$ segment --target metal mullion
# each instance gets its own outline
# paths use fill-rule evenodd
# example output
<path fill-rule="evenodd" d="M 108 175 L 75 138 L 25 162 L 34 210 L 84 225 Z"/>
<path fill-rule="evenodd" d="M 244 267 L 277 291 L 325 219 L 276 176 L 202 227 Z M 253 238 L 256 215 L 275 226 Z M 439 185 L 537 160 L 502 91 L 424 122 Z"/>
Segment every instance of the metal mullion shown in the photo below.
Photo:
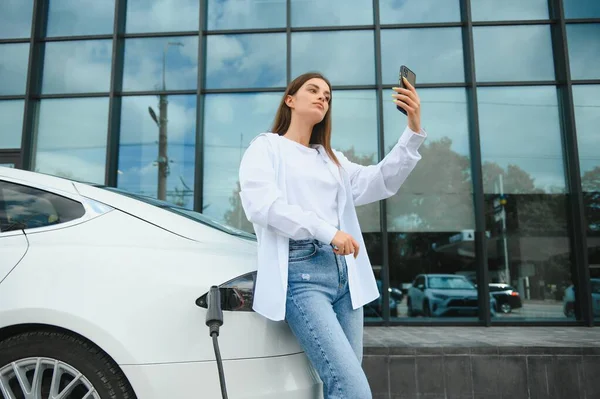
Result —
<path fill-rule="evenodd" d="M 546 80 L 544 81 L 521 81 L 495 82 L 497 81 L 491 82 L 477 82 L 477 87 L 499 87 L 522 86 L 552 86 L 557 84 L 559 82 L 555 81 Z"/>
<path fill-rule="evenodd" d="M 600 18 L 576 18 L 572 19 L 563 19 L 566 24 L 589 24 L 600 23 Z"/>
<path fill-rule="evenodd" d="M 417 83 L 415 84 L 415 88 L 463 88 L 468 86 L 467 83 L 463 82 L 457 82 L 453 83 Z M 397 84 L 383 84 L 382 87 L 384 89 L 392 88 L 397 86 Z"/>
<path fill-rule="evenodd" d="M 571 79 L 571 85 L 596 85 L 600 84 L 600 79 L 593 79 L 575 80 Z"/>
<path fill-rule="evenodd" d="M 385 157 L 385 151 L 383 113 L 383 96 L 381 46 L 381 31 L 379 5 L 379 0 L 373 0 L 374 35 L 375 57 L 375 72 L 377 111 L 378 157 L 379 162 Z M 382 248 L 382 272 L 380 277 L 382 280 L 382 304 L 384 325 L 388 326 L 390 322 L 389 291 L 390 282 L 389 277 L 389 242 L 387 232 L 387 204 L 386 200 L 379 201 L 380 213 L 380 225 Z"/>
<path fill-rule="evenodd" d="M 50 42 L 74 41 L 93 40 L 108 40 L 113 38 L 113 34 L 103 34 L 101 35 L 85 35 L 65 36 L 47 37 L 43 37 L 40 41 L 45 43 Z"/>
<path fill-rule="evenodd" d="M 203 121 L 204 115 L 204 98 L 203 91 L 205 84 L 206 46 L 206 35 L 203 33 L 206 26 L 206 1 L 199 1 L 199 7 L 198 58 L 198 66 L 196 98 L 197 99 L 196 110 L 196 132 L 195 155 L 194 186 L 193 209 L 199 212 L 203 212 L 204 202 L 203 194 L 204 192 L 204 127 Z"/>
<path fill-rule="evenodd" d="M 3 95 L 1 96 L 0 97 L 0 101 L 21 100 L 25 100 L 27 98 L 26 95 Z"/>
<path fill-rule="evenodd" d="M 107 97 L 111 94 L 108 92 L 94 92 L 90 93 L 61 93 L 43 94 L 32 96 L 32 99 L 36 100 L 53 99 L 63 99 L 76 98 Z"/>
<path fill-rule="evenodd" d="M 463 22 L 444 22 L 442 23 L 416 23 L 394 24 L 380 24 L 380 29 L 384 30 L 395 29 L 413 29 L 436 28 L 440 28 L 459 27 L 463 26 Z"/>
<path fill-rule="evenodd" d="M 12 39 L 0 39 L 0 45 L 5 44 L 17 44 L 22 43 L 22 44 L 26 43 L 30 43 L 31 39 L 32 38 L 14 38 Z"/>
<path fill-rule="evenodd" d="M 250 93 L 262 93 L 277 92 L 281 92 L 285 91 L 285 87 L 274 87 L 270 88 L 234 88 L 212 89 L 203 89 L 201 94 L 229 94 Z"/>
<path fill-rule="evenodd" d="M 368 30 L 373 30 L 375 25 L 354 25 L 348 26 L 329 26 L 307 27 L 291 27 L 292 32 L 319 32 L 340 31 L 345 31 Z"/>
<path fill-rule="evenodd" d="M 583 321 L 587 326 L 594 326 L 594 321 L 588 259 L 587 234 L 580 173 L 578 143 L 573 100 L 572 85 L 570 74 L 568 46 L 566 32 L 566 25 L 562 0 L 549 0 L 550 10 L 559 22 L 552 31 L 555 68 L 559 82 L 558 89 L 559 105 L 561 113 L 561 125 L 562 139 L 566 160 L 566 176 L 569 192 L 568 196 L 569 210 L 568 222 L 570 227 L 571 258 L 572 270 L 575 274 L 576 290 L 576 298 Z"/>
<path fill-rule="evenodd" d="M 140 91 L 116 91 L 115 94 L 122 97 L 143 96 L 147 96 L 154 95 L 158 96 L 162 95 L 166 95 L 170 96 L 175 95 L 192 95 L 197 94 L 197 90 L 167 90 L 165 91 L 161 90 L 144 90 Z"/>
<path fill-rule="evenodd" d="M 120 142 L 121 107 L 122 103 L 121 97 L 116 93 L 122 90 L 124 56 L 125 46 L 123 35 L 125 28 L 126 18 L 127 0 L 115 0 L 114 24 L 112 38 L 112 59 L 109 98 L 109 108 L 107 130 L 107 140 L 105 174 L 105 185 L 113 187 L 117 187 Z"/>
<path fill-rule="evenodd" d="M 35 128 L 37 123 L 37 109 L 38 101 L 34 98 L 41 93 L 43 59 L 44 57 L 44 44 L 40 41 L 45 35 L 47 19 L 48 4 L 48 0 L 34 0 L 32 16 L 32 20 L 29 55 L 24 110 L 21 150 L 21 164 L 22 168 L 28 170 L 32 169 L 32 164 L 33 154 L 35 150 L 34 141 Z"/>
<path fill-rule="evenodd" d="M 469 134 L 471 169 L 473 188 L 473 200 L 475 216 L 475 250 L 477 270 L 479 322 L 485 326 L 491 326 L 491 321 L 488 278 L 488 264 L 485 215 L 485 202 L 483 186 L 482 157 L 481 152 L 477 94 L 476 72 L 475 68 L 473 27 L 470 0 L 461 0 L 461 16 L 464 23 L 463 30 L 463 44 L 465 68 L 465 80 L 467 84 L 467 96 L 469 120 Z"/>
<path fill-rule="evenodd" d="M 198 36 L 199 32 L 197 31 L 173 31 L 169 32 L 159 32 L 137 33 L 127 33 L 123 32 L 121 36 L 126 39 L 141 38 L 156 38 L 171 37 L 194 36 Z"/>
<path fill-rule="evenodd" d="M 510 20 L 488 21 L 480 21 L 472 22 L 472 26 L 476 27 L 487 26 L 507 26 L 540 25 L 544 25 L 553 24 L 557 22 L 552 19 L 540 19 L 538 20 Z"/>
<path fill-rule="evenodd" d="M 285 30 L 286 34 L 286 82 L 289 84 L 291 81 L 291 77 L 292 47 L 291 22 L 291 0 L 286 0 L 286 26 Z"/>
<path fill-rule="evenodd" d="M 221 35 L 232 35 L 255 34 L 283 33 L 287 33 L 287 28 L 283 27 L 279 28 L 267 28 L 245 29 L 230 29 L 216 30 L 202 31 L 202 34 L 206 36 Z"/>

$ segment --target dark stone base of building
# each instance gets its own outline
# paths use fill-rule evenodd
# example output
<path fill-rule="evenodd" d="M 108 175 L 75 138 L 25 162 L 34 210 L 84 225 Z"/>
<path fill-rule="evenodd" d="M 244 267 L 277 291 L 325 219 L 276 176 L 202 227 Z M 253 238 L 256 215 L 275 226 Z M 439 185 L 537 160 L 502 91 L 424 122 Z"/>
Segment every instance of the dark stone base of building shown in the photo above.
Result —
<path fill-rule="evenodd" d="M 365 327 L 364 367 L 375 399 L 519 399 L 523 398 L 564 399 L 600 399 L 600 329 L 581 327 L 435 327 Z"/>

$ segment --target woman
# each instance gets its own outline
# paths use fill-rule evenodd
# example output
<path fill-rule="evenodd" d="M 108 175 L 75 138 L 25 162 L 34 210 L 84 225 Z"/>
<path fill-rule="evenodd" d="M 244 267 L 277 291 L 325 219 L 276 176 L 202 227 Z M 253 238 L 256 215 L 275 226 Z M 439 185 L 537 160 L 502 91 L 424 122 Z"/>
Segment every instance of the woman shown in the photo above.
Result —
<path fill-rule="evenodd" d="M 369 385 L 361 366 L 363 337 L 363 306 L 379 297 L 376 281 L 365 249 L 355 207 L 390 197 L 395 194 L 421 157 L 417 150 L 426 136 L 420 125 L 420 102 L 415 89 L 405 80 L 408 89 L 395 88 L 394 102 L 408 112 L 408 126 L 392 150 L 379 164 L 366 167 L 350 162 L 342 153 L 331 149 L 331 86 L 328 80 L 318 73 L 308 73 L 298 77 L 289 84 L 280 103 L 271 133 L 262 133 L 253 140 L 243 157 L 239 171 L 242 204 L 248 220 L 253 223 L 258 242 L 258 269 L 253 308 L 258 313 L 272 320 L 286 320 L 323 382 L 324 399 L 372 398 Z"/>

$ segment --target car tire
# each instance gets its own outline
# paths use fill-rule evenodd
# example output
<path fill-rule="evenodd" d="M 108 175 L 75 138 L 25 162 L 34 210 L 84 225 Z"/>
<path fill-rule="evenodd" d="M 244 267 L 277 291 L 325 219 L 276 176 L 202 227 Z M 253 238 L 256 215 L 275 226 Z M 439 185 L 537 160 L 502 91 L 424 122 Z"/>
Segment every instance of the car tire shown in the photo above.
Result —
<path fill-rule="evenodd" d="M 64 374 L 62 378 L 63 384 L 68 383 L 71 376 L 68 371 L 73 372 L 73 377 L 78 376 L 77 371 L 83 375 L 77 383 L 77 388 L 85 392 L 93 388 L 101 399 L 136 399 L 136 395 L 124 374 L 113 360 L 97 346 L 77 336 L 65 333 L 52 331 L 34 331 L 17 335 L 0 342 L 0 371 L 10 378 L 11 364 L 22 365 L 22 371 L 27 371 L 31 383 L 33 379 L 34 370 L 44 364 L 51 369 L 50 373 L 46 372 L 42 375 L 42 390 L 40 398 L 45 397 L 49 392 L 53 374 L 55 370 L 51 366 L 58 364 Z M 13 387 L 17 398 L 21 392 L 13 371 Z"/>
<path fill-rule="evenodd" d="M 416 316 L 414 311 L 412 307 L 411 299 L 409 298 L 407 298 L 407 316 L 410 317 L 414 317 Z"/>
<path fill-rule="evenodd" d="M 500 305 L 500 309 L 502 313 L 506 314 L 511 313 L 512 309 L 511 305 L 508 303 L 503 303 Z"/>
<path fill-rule="evenodd" d="M 431 309 L 428 301 L 426 299 L 423 303 L 423 317 L 431 317 Z"/>

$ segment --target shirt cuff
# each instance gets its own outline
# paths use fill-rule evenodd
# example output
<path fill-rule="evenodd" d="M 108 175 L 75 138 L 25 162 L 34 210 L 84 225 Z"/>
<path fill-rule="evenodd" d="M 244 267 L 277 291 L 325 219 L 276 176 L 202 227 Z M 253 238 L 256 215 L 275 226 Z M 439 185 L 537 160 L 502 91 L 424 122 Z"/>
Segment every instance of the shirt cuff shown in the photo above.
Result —
<path fill-rule="evenodd" d="M 330 244 L 337 233 L 338 229 L 326 223 L 323 223 L 322 225 L 318 227 L 315 236 L 316 239 L 326 244 Z"/>
<path fill-rule="evenodd" d="M 399 140 L 399 143 L 404 146 L 417 150 L 427 137 L 426 131 L 422 127 L 419 132 L 415 132 L 407 126 L 404 131 Z"/>

